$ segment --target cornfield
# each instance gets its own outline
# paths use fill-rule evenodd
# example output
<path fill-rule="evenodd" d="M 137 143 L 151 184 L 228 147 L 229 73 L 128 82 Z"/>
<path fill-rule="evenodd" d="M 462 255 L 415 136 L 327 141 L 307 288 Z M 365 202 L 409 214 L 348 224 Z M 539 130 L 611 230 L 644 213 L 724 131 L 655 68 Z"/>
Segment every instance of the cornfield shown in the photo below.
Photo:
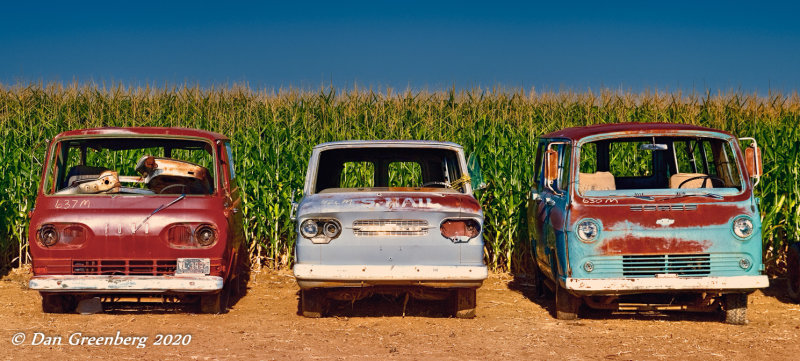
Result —
<path fill-rule="evenodd" d="M 0 87 L 0 191 L 0 270 L 29 262 L 27 250 L 27 214 L 33 207 L 47 139 L 66 129 L 109 126 L 176 126 L 213 130 L 233 138 L 237 176 L 244 191 L 243 212 L 251 256 L 264 266 L 285 267 L 292 264 L 294 228 L 288 214 L 293 190 L 301 190 L 312 145 L 323 142 L 350 139 L 425 139 L 457 142 L 478 156 L 488 188 L 478 193 L 486 218 L 485 232 L 487 265 L 496 270 L 525 271 L 530 265 L 525 212 L 531 182 L 536 136 L 564 127 L 617 122 L 665 122 L 688 123 L 726 130 L 740 136 L 754 136 L 763 149 L 765 175 L 756 189 L 761 202 L 765 258 L 770 273 L 780 273 L 785 246 L 800 239 L 800 98 L 797 94 L 761 96 L 741 93 L 697 94 L 668 93 L 574 92 L 538 93 L 534 91 L 495 89 L 393 92 L 356 89 L 344 91 L 334 89 L 265 91 L 239 86 L 224 88 L 173 87 L 161 88 L 89 85 L 35 84 Z"/>

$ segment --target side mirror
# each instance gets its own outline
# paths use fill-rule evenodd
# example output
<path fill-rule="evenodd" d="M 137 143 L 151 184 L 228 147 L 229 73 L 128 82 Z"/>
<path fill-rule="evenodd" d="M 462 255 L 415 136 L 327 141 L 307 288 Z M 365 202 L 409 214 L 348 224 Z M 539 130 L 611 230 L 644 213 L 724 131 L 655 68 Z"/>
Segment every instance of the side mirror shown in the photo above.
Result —
<path fill-rule="evenodd" d="M 763 173 L 763 168 L 761 151 L 759 147 L 753 142 L 749 147 L 745 149 L 745 161 L 748 173 L 749 173 L 750 177 L 756 178 L 760 178 Z"/>
<path fill-rule="evenodd" d="M 292 189 L 290 205 L 291 209 L 290 210 L 290 220 L 293 221 L 293 222 L 297 220 L 296 216 L 296 212 L 298 207 L 298 203 L 296 202 L 295 201 L 295 196 L 296 190 Z"/>
<path fill-rule="evenodd" d="M 552 183 L 557 179 L 558 175 L 558 152 L 553 149 L 547 149 L 544 155 L 545 158 L 544 163 L 544 174 L 545 182 L 552 187 Z"/>
<path fill-rule="evenodd" d="M 757 144 L 756 140 L 753 138 L 740 138 L 740 140 L 750 140 L 751 142 L 749 146 L 744 150 L 745 160 L 745 164 L 747 169 L 748 175 L 752 178 L 756 180 L 753 186 L 757 185 L 763 173 L 763 169 L 762 156 L 761 151 Z"/>

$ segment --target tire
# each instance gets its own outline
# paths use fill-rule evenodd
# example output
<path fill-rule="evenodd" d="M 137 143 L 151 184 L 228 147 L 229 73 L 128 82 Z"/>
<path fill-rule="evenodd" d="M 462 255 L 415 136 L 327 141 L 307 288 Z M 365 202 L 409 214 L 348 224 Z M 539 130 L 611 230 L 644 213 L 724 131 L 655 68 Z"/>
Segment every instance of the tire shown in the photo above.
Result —
<path fill-rule="evenodd" d="M 313 289 L 309 290 L 300 290 L 300 311 L 303 316 L 309 318 L 319 318 L 323 317 L 326 306 L 326 296 L 324 290 Z"/>
<path fill-rule="evenodd" d="M 547 292 L 546 287 L 544 283 L 544 279 L 545 275 L 541 271 L 538 265 L 538 261 L 536 260 L 534 255 L 533 267 L 533 271 L 534 279 L 533 283 L 535 288 L 535 292 L 534 294 L 535 298 L 540 299 L 545 297 Z"/>
<path fill-rule="evenodd" d="M 582 299 L 571 294 L 565 289 L 561 287 L 558 281 L 556 281 L 555 302 L 555 313 L 556 319 L 563 320 L 576 320 L 578 317 L 578 312 L 582 303 Z"/>
<path fill-rule="evenodd" d="M 453 305 L 453 314 L 455 318 L 471 319 L 476 316 L 476 288 L 459 288 L 454 291 L 452 299 Z"/>
<path fill-rule="evenodd" d="M 795 243 L 789 247 L 787 255 L 787 293 L 790 298 L 796 302 L 800 302 L 800 243 Z"/>
<path fill-rule="evenodd" d="M 747 305 L 748 295 L 744 293 L 737 293 L 735 294 L 727 294 L 723 295 L 723 304 L 725 316 L 725 323 L 736 325 L 744 325 L 748 323 L 747 316 Z"/>
<path fill-rule="evenodd" d="M 49 294 L 41 294 L 42 298 L 42 311 L 45 313 L 68 313 L 74 311 L 75 307 L 74 299 L 71 295 Z"/>
<path fill-rule="evenodd" d="M 200 313 L 207 314 L 222 314 L 227 311 L 228 293 L 230 288 L 227 284 L 223 289 L 218 292 L 212 294 L 200 295 Z"/>
<path fill-rule="evenodd" d="M 247 288 L 250 278 L 251 263 L 246 248 L 242 247 L 238 253 L 237 256 L 236 272 L 232 281 L 232 291 L 236 298 L 241 298 L 245 296 L 247 292 Z"/>

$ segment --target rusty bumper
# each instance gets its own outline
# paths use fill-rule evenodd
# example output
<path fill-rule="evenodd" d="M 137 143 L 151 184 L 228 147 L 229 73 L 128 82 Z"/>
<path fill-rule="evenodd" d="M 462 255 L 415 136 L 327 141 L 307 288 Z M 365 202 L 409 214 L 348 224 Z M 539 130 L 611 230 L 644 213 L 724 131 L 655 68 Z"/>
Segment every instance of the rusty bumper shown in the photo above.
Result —
<path fill-rule="evenodd" d="M 637 278 L 589 279 L 567 278 L 564 287 L 574 293 L 586 295 L 593 294 L 615 294 L 638 293 L 683 291 L 749 291 L 759 288 L 769 287 L 769 281 L 766 275 L 752 276 L 710 277 L 671 277 Z"/>
<path fill-rule="evenodd" d="M 224 282 L 222 277 L 197 275 L 187 276 L 115 276 L 93 275 L 51 275 L 49 276 L 34 276 L 29 283 L 30 289 L 47 292 L 116 293 L 167 293 L 171 292 L 178 293 L 202 293 L 222 290 Z"/>
<path fill-rule="evenodd" d="M 448 266 L 374 265 L 318 265 L 296 264 L 293 270 L 299 286 L 304 289 L 326 287 L 355 287 L 378 286 L 422 286 L 448 288 L 453 287 L 479 287 L 488 276 L 488 269 L 484 266 Z"/>

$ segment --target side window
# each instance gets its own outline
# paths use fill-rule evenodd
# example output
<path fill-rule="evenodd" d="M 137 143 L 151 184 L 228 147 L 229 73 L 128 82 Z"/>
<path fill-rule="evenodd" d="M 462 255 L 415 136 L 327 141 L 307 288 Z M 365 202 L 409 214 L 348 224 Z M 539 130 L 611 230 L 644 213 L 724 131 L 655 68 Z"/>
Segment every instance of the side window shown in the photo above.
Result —
<path fill-rule="evenodd" d="M 363 188 L 374 187 L 374 171 L 375 167 L 372 162 L 345 162 L 342 167 L 339 182 L 339 188 Z"/>
<path fill-rule="evenodd" d="M 570 180 L 571 149 L 572 149 L 570 144 L 558 144 L 560 158 L 559 167 L 559 178 L 557 186 L 559 190 L 567 191 Z"/>
<path fill-rule="evenodd" d="M 597 173 L 597 145 L 594 143 L 585 143 L 580 148 L 580 164 L 579 171 L 582 173 Z"/>
<path fill-rule="evenodd" d="M 389 175 L 389 187 L 418 187 L 423 184 L 422 173 L 420 164 L 416 162 L 391 162 L 388 167 Z"/>
<path fill-rule="evenodd" d="M 534 164 L 534 179 L 535 185 L 537 192 L 541 192 L 543 188 L 543 170 L 542 166 L 543 160 L 543 152 L 547 145 L 546 141 L 540 141 L 537 148 Z"/>
<path fill-rule="evenodd" d="M 235 174 L 234 161 L 231 143 L 226 141 L 225 146 L 227 154 L 228 164 L 230 175 L 230 179 L 233 180 L 235 179 Z"/>
<path fill-rule="evenodd" d="M 610 144 L 610 171 L 616 177 L 649 177 L 654 174 L 653 165 L 653 155 L 651 151 L 642 150 L 641 145 L 647 142 L 635 141 L 622 141 L 616 142 Z"/>

